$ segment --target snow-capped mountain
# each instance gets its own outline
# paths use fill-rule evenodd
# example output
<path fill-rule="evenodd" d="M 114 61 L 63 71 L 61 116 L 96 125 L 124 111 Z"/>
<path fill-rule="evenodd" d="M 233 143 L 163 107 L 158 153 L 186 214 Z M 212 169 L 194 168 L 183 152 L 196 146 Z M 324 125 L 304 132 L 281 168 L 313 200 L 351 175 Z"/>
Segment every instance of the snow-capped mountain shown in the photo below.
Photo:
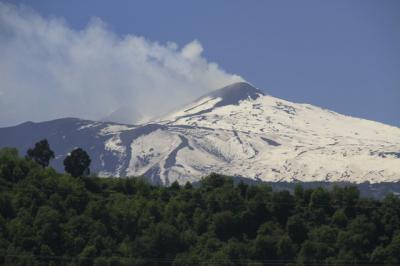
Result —
<path fill-rule="evenodd" d="M 92 170 L 103 176 L 132 176 L 143 175 L 157 183 L 168 184 L 176 180 L 180 182 L 195 181 L 211 172 L 251 178 L 268 181 L 333 181 L 368 182 L 396 181 L 400 180 L 400 128 L 362 119 L 347 116 L 307 104 L 299 104 L 290 102 L 267 95 L 247 83 L 236 83 L 205 95 L 182 108 L 146 124 L 136 126 L 112 123 L 96 122 L 71 118 L 39 123 L 25 123 L 18 126 L 0 129 L 0 146 L 14 146 L 24 151 L 41 138 L 47 138 L 56 154 L 54 167 L 61 169 L 64 156 L 72 149 L 79 146 L 88 151 L 92 159 Z"/>

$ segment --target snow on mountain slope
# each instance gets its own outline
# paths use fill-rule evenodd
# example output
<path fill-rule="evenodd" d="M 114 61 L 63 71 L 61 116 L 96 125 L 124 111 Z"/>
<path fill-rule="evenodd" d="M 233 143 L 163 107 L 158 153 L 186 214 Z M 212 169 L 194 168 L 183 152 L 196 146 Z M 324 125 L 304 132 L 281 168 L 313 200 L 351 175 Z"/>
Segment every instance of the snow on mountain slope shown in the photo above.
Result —
<path fill-rule="evenodd" d="M 119 176 L 144 175 L 156 183 L 168 184 L 176 180 L 180 182 L 195 181 L 211 172 L 216 172 L 228 175 L 239 176 L 268 181 L 325 181 L 376 182 L 400 180 L 400 129 L 376 122 L 346 116 L 306 104 L 297 104 L 269 96 L 247 83 L 236 83 L 198 98 L 183 108 L 147 124 L 136 126 L 80 120 L 58 120 L 42 123 L 32 124 L 0 129 L 0 146 L 16 146 L 24 150 L 40 138 L 47 137 L 57 156 L 53 166 L 62 168 L 62 160 L 66 153 L 76 146 L 80 146 L 88 151 L 93 161 L 92 170 L 104 176 Z"/>
<path fill-rule="evenodd" d="M 264 180 L 283 181 L 299 180 L 306 181 L 349 181 L 360 182 L 364 181 L 377 182 L 384 180 L 393 181 L 400 179 L 400 129 L 376 122 L 344 116 L 334 112 L 306 104 L 296 104 L 259 93 L 257 97 L 248 97 L 244 95 L 243 100 L 238 103 L 217 106 L 219 102 L 211 108 L 207 106 L 200 110 L 196 101 L 196 113 L 191 113 L 191 107 L 171 115 L 162 122 L 169 126 L 189 126 L 193 128 L 212 128 L 200 146 L 214 146 L 221 154 L 221 158 L 227 158 L 229 162 L 211 166 L 213 170 L 232 175 L 240 175 L 250 177 L 256 177 Z M 216 101 L 217 97 L 205 96 L 208 102 Z M 233 85 L 239 87 L 244 86 L 240 83 Z M 254 94 L 259 92 L 254 87 Z M 190 135 L 190 129 L 186 134 Z"/>

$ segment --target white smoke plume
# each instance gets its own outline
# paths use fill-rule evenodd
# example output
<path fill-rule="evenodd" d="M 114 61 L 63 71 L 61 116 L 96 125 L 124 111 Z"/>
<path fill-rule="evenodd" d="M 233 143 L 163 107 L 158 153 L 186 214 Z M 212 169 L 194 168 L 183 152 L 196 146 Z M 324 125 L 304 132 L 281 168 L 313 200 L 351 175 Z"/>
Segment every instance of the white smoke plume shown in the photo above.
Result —
<path fill-rule="evenodd" d="M 95 18 L 82 30 L 71 29 L 62 18 L 44 18 L 29 7 L 0 3 L 0 126 L 7 126 L 29 120 L 40 121 L 64 117 L 77 117 L 97 120 L 105 118 L 133 122 L 141 116 L 148 117 L 160 115 L 208 91 L 242 80 L 240 76 L 228 74 L 215 63 L 207 61 L 202 55 L 203 47 L 196 39 L 180 48 L 173 42 L 163 45 L 135 35 L 117 36 L 100 19 Z"/>

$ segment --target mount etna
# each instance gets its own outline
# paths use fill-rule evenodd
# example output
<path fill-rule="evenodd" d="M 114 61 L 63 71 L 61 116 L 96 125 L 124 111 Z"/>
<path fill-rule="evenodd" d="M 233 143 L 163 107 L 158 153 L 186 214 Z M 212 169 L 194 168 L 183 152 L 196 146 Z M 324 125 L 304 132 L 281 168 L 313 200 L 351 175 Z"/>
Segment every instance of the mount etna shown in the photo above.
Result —
<path fill-rule="evenodd" d="M 75 147 L 80 147 L 87 151 L 92 160 L 91 170 L 101 176 L 143 176 L 155 183 L 168 185 L 176 180 L 180 183 L 197 181 L 202 177 L 212 172 L 262 181 L 285 181 L 289 182 L 304 181 L 348 182 L 361 183 L 397 182 L 400 178 L 400 128 L 366 120 L 343 115 L 308 104 L 293 103 L 267 95 L 260 90 L 247 83 L 242 82 L 233 84 L 210 93 L 173 112 L 139 125 L 132 125 L 109 122 L 88 121 L 76 118 L 66 118 L 38 123 L 28 122 L 15 126 L 0 129 L 0 147 L 10 146 L 18 148 L 22 153 L 38 140 L 47 138 L 56 155 L 51 165 L 59 170 L 63 169 L 62 162 L 66 155 Z"/>

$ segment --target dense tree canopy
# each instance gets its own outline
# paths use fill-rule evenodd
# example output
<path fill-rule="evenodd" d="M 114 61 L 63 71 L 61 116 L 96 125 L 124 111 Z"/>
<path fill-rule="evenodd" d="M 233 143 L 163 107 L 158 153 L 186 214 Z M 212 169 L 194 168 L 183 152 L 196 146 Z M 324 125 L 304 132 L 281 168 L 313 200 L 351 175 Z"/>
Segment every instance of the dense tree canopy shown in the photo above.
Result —
<path fill-rule="evenodd" d="M 335 188 L 329 191 L 324 189 L 304 189 L 298 186 L 293 194 L 283 191 L 274 191 L 267 185 L 248 186 L 242 183 L 236 186 L 230 178 L 213 174 L 202 180 L 198 186 L 173 184 L 169 187 L 153 186 L 138 178 L 112 179 L 90 177 L 78 178 L 58 173 L 51 168 L 43 168 L 31 160 L 19 157 L 15 149 L 1 149 L 0 154 L 0 264 L 11 265 L 218 265 L 329 265 L 398 265 L 400 261 L 400 199 L 391 194 L 381 201 L 361 197 L 355 187 Z"/>
<path fill-rule="evenodd" d="M 36 162 L 43 167 L 47 167 L 49 164 L 50 160 L 54 158 L 54 152 L 51 150 L 48 142 L 47 139 L 43 139 L 35 144 L 34 148 L 29 148 L 27 151 L 27 157 L 34 160 Z"/>

